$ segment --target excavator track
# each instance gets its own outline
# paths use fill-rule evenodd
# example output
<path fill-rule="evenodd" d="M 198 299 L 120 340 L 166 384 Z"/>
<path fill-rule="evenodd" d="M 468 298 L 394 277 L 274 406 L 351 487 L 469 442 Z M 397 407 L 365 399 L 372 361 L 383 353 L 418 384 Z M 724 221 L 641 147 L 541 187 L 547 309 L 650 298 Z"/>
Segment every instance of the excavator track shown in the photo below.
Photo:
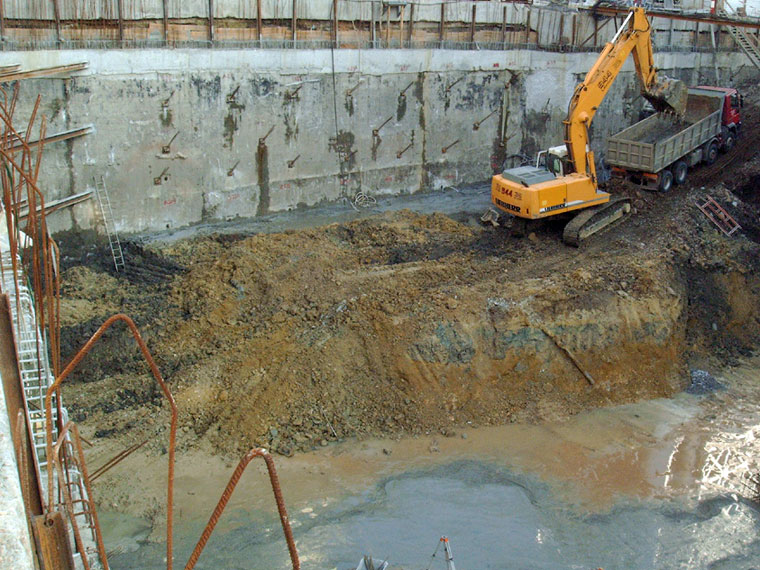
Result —
<path fill-rule="evenodd" d="M 563 241 L 567 244 L 576 247 L 580 245 L 582 241 L 590 236 L 608 228 L 628 215 L 631 210 L 630 198 L 615 198 L 602 205 L 584 210 L 570 221 L 564 228 Z"/>

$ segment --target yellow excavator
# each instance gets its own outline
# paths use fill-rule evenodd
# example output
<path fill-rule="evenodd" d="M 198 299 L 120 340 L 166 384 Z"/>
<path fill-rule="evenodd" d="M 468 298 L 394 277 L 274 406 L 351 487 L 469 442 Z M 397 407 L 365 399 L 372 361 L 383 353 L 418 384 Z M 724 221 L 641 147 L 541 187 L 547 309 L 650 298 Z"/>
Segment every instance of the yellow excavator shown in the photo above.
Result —
<path fill-rule="evenodd" d="M 653 60 L 650 24 L 643 8 L 633 8 L 614 37 L 605 47 L 582 83 L 577 86 L 570 102 L 565 125 L 565 144 L 540 153 L 535 166 L 524 166 L 506 170 L 492 178 L 491 198 L 494 206 L 522 220 L 538 219 L 581 210 L 565 227 L 562 239 L 568 244 L 577 246 L 585 238 L 625 216 L 632 209 L 627 198 L 611 199 L 610 193 L 599 190 L 593 153 L 588 146 L 588 132 L 592 119 L 628 57 L 632 53 L 637 74 L 642 84 L 641 94 L 658 110 L 682 115 L 686 107 L 688 86 L 679 81 L 658 76 Z"/>

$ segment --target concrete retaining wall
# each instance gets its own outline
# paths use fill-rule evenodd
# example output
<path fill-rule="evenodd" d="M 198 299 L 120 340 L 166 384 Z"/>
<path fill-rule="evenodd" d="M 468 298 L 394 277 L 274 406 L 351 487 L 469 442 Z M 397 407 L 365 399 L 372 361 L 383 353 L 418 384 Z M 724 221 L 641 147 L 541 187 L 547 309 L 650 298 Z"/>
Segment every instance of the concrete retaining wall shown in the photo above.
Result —
<path fill-rule="evenodd" d="M 0 388 L 0 567 L 29 570 L 35 568 L 27 520 L 13 442 L 11 436 L 11 425 L 3 391 Z"/>
<path fill-rule="evenodd" d="M 90 69 L 69 80 L 27 80 L 22 87 L 23 104 L 16 117 L 28 116 L 32 96 L 43 93 L 42 111 L 49 117 L 48 134 L 91 123 L 96 130 L 91 136 L 47 146 L 41 182 L 49 200 L 93 188 L 93 178 L 103 176 L 110 190 L 117 226 L 121 232 L 146 232 L 220 219 L 253 216 L 353 197 L 360 191 L 371 195 L 398 194 L 485 181 L 514 154 L 533 155 L 538 149 L 562 143 L 562 123 L 573 88 L 594 62 L 597 54 L 568 54 L 527 51 L 357 50 L 163 50 L 61 51 L 0 53 L 0 64 L 20 63 L 25 67 L 41 67 L 88 60 Z M 723 84 L 734 84 L 747 67 L 743 55 L 733 54 L 658 53 L 660 68 L 690 83 L 715 83 L 716 68 Z M 592 127 L 592 145 L 599 154 L 607 135 L 636 120 L 640 105 L 633 65 L 629 62 L 599 111 Z M 97 227 L 93 201 L 51 215 L 50 223 L 55 230 Z M 167 154 L 161 151 L 176 134 Z"/>

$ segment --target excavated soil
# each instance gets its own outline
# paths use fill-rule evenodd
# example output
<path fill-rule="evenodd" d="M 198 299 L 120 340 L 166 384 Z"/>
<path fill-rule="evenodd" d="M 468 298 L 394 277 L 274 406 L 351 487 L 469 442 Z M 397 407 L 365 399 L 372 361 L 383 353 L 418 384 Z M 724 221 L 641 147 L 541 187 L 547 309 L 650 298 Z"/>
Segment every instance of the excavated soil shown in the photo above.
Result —
<path fill-rule="evenodd" d="M 596 407 L 674 394 L 687 386 L 690 367 L 720 366 L 754 350 L 760 338 L 759 220 L 760 158 L 756 137 L 747 135 L 712 167 L 693 171 L 690 183 L 667 194 L 648 193 L 622 186 L 612 191 L 633 197 L 635 216 L 576 249 L 561 244 L 561 224 L 550 221 L 523 239 L 512 237 L 507 229 L 480 226 L 473 214 L 449 215 L 402 210 L 308 229 L 250 235 L 217 235 L 129 246 L 127 275 L 113 275 L 101 248 L 73 247 L 64 259 L 63 352 L 69 359 L 110 314 L 123 311 L 135 319 L 171 388 L 179 410 L 179 449 L 201 448 L 232 457 L 258 444 L 288 455 L 349 437 L 371 435 L 394 436 L 435 432 L 450 436 L 466 426 L 554 420 Z M 148 453 L 165 453 L 168 407 L 127 334 L 120 328 L 111 329 L 64 388 L 64 400 L 72 415 L 94 439 L 107 438 L 125 446 L 148 439 Z M 723 236 L 694 204 L 710 195 L 743 225 L 741 233 Z M 745 133 L 758 132 L 756 107 L 745 107 Z"/>

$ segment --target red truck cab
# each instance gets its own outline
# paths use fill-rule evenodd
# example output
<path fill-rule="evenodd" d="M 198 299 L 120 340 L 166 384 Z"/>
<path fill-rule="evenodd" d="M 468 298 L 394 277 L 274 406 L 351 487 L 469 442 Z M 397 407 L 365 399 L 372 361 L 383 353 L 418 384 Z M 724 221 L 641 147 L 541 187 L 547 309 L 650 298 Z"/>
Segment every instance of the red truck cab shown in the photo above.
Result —
<path fill-rule="evenodd" d="M 699 88 L 724 93 L 724 100 L 722 116 L 722 126 L 733 132 L 734 138 L 741 127 L 741 119 L 739 110 L 743 105 L 743 96 L 734 88 L 729 88 L 709 86 L 699 86 Z"/>

